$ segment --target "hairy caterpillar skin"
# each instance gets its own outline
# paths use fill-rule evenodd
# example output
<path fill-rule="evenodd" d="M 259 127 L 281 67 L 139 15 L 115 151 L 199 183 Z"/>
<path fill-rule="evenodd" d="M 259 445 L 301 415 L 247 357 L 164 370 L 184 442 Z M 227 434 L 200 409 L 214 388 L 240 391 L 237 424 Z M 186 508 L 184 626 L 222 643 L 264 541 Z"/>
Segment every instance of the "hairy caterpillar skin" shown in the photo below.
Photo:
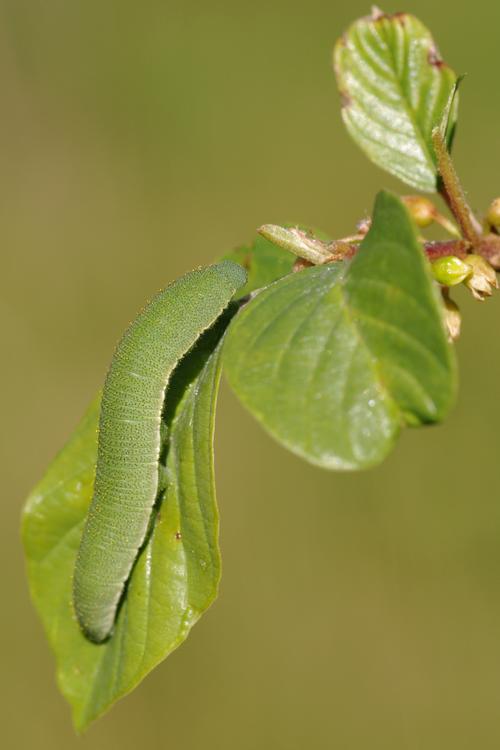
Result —
<path fill-rule="evenodd" d="M 158 490 L 161 416 L 168 382 L 173 371 L 180 360 L 194 345 L 202 333 L 214 323 L 228 305 L 235 293 L 246 282 L 246 273 L 242 267 L 230 261 L 224 262 L 194 271 L 175 281 L 153 299 L 130 326 L 117 346 L 104 386 L 100 415 L 97 462 L 94 492 L 76 561 L 74 576 L 74 607 L 82 630 L 89 639 L 99 644 L 111 634 L 118 605 L 138 552 L 144 541 Z"/>

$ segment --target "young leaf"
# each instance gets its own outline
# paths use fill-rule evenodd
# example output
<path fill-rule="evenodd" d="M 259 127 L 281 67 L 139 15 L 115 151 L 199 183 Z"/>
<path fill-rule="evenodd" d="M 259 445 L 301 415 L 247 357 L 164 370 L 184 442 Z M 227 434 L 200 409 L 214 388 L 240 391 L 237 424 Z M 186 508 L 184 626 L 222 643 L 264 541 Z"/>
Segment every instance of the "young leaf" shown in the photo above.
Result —
<path fill-rule="evenodd" d="M 281 279 L 257 295 L 232 322 L 223 358 L 230 384 L 243 403 L 276 439 L 310 462 L 331 469 L 360 469 L 380 462 L 390 450 L 402 424 L 420 424 L 442 420 L 452 405 L 456 387 L 455 359 L 444 330 L 442 306 L 409 214 L 399 199 L 388 193 L 380 193 L 376 202 L 372 227 L 353 260 L 310 268 Z"/>
<path fill-rule="evenodd" d="M 342 98 L 342 116 L 348 130 L 355 141 L 373 162 L 414 188 L 428 192 L 435 192 L 438 185 L 438 174 L 431 136 L 432 130 L 446 120 L 448 146 L 452 137 L 457 118 L 458 96 L 452 96 L 457 76 L 441 59 L 433 38 L 427 28 L 414 16 L 402 13 L 387 15 L 377 11 L 370 17 L 363 18 L 354 23 L 337 43 L 334 52 L 334 64 L 338 85 Z"/>
<path fill-rule="evenodd" d="M 146 675 L 187 637 L 190 629 L 216 596 L 220 571 L 218 540 L 218 516 L 215 498 L 212 449 L 215 403 L 220 374 L 221 336 L 228 317 L 205 334 L 175 372 L 169 385 L 168 412 L 163 416 L 162 458 L 165 462 L 156 517 L 147 540 L 138 557 L 111 638 L 99 646 L 86 639 L 78 626 L 72 603 L 72 581 L 76 555 L 92 493 L 97 449 L 98 398 L 92 405 L 69 442 L 56 458 L 28 501 L 23 518 L 23 536 L 31 593 L 57 660 L 58 681 L 61 691 L 71 705 L 76 728 L 82 730 L 121 697 L 132 690 Z"/>

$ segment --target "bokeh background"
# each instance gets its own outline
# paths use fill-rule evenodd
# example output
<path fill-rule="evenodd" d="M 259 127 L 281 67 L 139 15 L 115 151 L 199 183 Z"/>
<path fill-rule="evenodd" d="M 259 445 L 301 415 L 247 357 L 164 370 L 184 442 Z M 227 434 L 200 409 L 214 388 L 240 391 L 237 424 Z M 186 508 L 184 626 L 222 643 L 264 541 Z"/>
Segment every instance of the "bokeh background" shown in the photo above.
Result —
<path fill-rule="evenodd" d="M 224 567 L 220 597 L 183 646 L 81 740 L 73 736 L 68 709 L 56 690 L 53 661 L 27 595 L 18 527 L 23 499 L 72 430 L 102 379 L 116 339 L 146 298 L 174 277 L 251 238 L 263 222 L 295 221 L 323 228 L 333 236 L 347 234 L 370 206 L 379 187 L 408 191 L 368 163 L 343 131 L 331 66 L 331 45 L 351 20 L 369 11 L 366 2 L 199 0 L 0 0 L 0 253 L 2 521 L 0 525 L 2 576 L 0 739 L 2 747 L 58 750 L 150 747 L 217 750 L 326 750 L 428 750 L 500 747 L 500 508 L 498 485 L 500 410 L 500 297 L 481 306 L 462 295 L 465 328 L 457 349 L 462 369 L 459 404 L 445 426 L 405 433 L 393 456 L 381 467 L 360 475 L 331 474 L 310 467 L 274 444 L 241 408 L 227 388 L 222 388 L 217 436 L 217 469 Z M 482 210 L 500 190 L 498 66 L 500 4 L 494 0 L 463 2 L 415 0 L 406 7 L 432 27 L 444 57 L 466 77 L 455 158 L 474 205 Z"/>

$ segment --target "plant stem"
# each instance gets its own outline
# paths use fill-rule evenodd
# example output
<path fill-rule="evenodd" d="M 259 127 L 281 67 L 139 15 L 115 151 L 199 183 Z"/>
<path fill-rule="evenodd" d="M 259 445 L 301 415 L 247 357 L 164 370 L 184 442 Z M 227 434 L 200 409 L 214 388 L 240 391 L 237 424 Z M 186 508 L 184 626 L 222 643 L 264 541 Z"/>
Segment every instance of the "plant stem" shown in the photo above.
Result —
<path fill-rule="evenodd" d="M 424 251 L 430 261 L 436 260 L 439 258 L 449 256 L 455 256 L 464 260 L 472 248 L 471 243 L 466 240 L 451 240 L 449 241 L 434 241 L 424 243 Z"/>
<path fill-rule="evenodd" d="M 465 259 L 472 248 L 471 243 L 466 240 L 460 239 L 461 240 L 432 241 L 423 243 L 423 249 L 429 261 L 434 261 L 442 257 L 454 256 Z M 360 245 L 352 243 L 352 244 L 333 242 L 329 244 L 330 249 L 330 253 L 329 257 L 323 258 L 318 264 L 303 258 L 298 259 L 294 266 L 294 271 L 298 271 L 311 266 L 337 262 L 344 260 L 351 259 L 359 249 Z"/>
<path fill-rule="evenodd" d="M 481 226 L 473 214 L 467 202 L 466 197 L 444 139 L 439 128 L 434 128 L 432 136 L 433 143 L 438 163 L 438 168 L 442 183 L 440 191 L 448 205 L 460 227 L 464 238 L 473 244 L 476 244 L 481 234 Z"/>

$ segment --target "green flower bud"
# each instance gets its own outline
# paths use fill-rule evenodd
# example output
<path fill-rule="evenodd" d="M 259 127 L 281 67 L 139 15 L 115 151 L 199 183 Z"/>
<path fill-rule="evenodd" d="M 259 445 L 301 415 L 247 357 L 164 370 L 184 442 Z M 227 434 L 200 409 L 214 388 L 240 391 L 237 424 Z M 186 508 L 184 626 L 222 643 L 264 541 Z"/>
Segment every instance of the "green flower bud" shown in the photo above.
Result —
<path fill-rule="evenodd" d="M 444 310 L 444 320 L 446 328 L 448 334 L 448 338 L 451 342 L 455 341 L 459 338 L 461 327 L 461 316 L 459 308 L 457 304 L 447 296 L 443 296 Z"/>
<path fill-rule="evenodd" d="M 461 283 L 471 275 L 472 270 L 468 263 L 455 256 L 444 256 L 434 261 L 431 265 L 434 278 L 443 286 L 454 286 Z"/>
<path fill-rule="evenodd" d="M 404 196 L 403 200 L 417 226 L 423 228 L 430 226 L 436 218 L 436 209 L 432 202 L 426 198 L 419 196 Z"/>
<path fill-rule="evenodd" d="M 494 227 L 500 227 L 500 197 L 493 200 L 488 210 L 487 217 L 486 217 L 489 224 Z"/>
<path fill-rule="evenodd" d="M 491 265 L 482 256 L 471 254 L 467 256 L 467 264 L 471 270 L 470 276 L 465 280 L 465 284 L 470 290 L 475 298 L 482 301 L 493 293 L 493 290 L 498 288 L 498 283 L 495 271 Z"/>

